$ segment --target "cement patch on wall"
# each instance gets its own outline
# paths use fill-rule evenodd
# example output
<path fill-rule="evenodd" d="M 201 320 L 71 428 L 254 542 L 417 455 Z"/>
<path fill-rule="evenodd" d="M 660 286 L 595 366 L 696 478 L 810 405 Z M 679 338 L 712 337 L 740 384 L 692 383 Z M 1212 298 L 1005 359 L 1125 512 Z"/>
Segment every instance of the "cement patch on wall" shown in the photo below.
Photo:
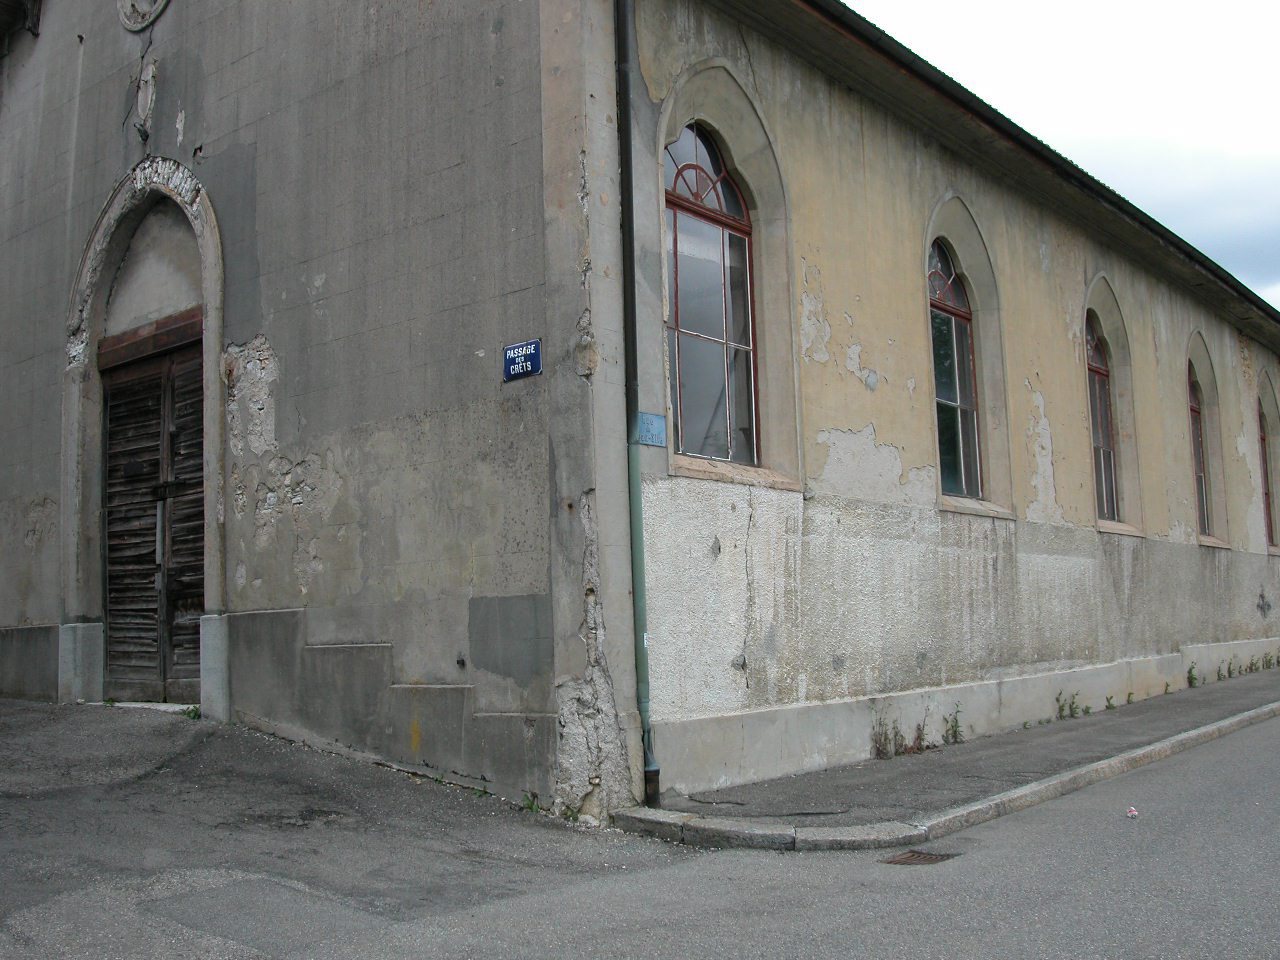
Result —
<path fill-rule="evenodd" d="M 58 642 L 59 630 L 57 626 L 33 626 L 0 629 L 0 697 L 31 700 L 54 701 L 58 700 Z"/>

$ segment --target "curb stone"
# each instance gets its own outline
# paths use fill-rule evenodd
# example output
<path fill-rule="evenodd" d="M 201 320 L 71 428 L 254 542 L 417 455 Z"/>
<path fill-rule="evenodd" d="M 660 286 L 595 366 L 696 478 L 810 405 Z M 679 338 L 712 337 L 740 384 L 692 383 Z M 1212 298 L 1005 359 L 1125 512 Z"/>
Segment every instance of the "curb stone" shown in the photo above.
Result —
<path fill-rule="evenodd" d="M 835 827 L 788 826 L 770 822 L 702 816 L 692 813 L 635 807 L 616 812 L 612 818 L 614 826 L 625 831 L 701 847 L 728 847 L 804 851 L 876 849 L 906 845 L 936 839 L 1087 787 L 1280 715 L 1280 700 L 1183 733 L 961 806 L 933 813 L 910 823 L 891 821 Z"/>

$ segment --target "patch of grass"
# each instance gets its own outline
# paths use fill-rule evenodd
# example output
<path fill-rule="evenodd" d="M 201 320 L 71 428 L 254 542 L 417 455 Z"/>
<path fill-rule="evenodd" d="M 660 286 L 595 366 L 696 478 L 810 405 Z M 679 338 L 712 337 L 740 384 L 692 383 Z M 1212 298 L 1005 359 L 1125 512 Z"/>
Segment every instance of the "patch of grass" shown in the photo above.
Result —
<path fill-rule="evenodd" d="M 117 705 L 118 701 L 114 698 L 107 698 L 102 702 L 107 706 L 112 707 Z"/>
<path fill-rule="evenodd" d="M 1128 691 L 1126 699 L 1126 704 L 1129 705 L 1133 704 L 1134 700 L 1134 695 L 1133 691 Z"/>
<path fill-rule="evenodd" d="M 1196 662 L 1192 661 L 1187 671 L 1187 687 L 1192 688 L 1197 687 L 1201 681 L 1196 669 Z"/>
<path fill-rule="evenodd" d="M 956 745 L 964 742 L 964 736 L 960 723 L 961 705 L 956 701 L 953 713 L 943 715 L 943 744 L 948 745 Z"/>
<path fill-rule="evenodd" d="M 1092 711 L 1092 706 L 1087 704 L 1082 707 L 1082 713 L 1085 717 L 1091 715 Z"/>
<path fill-rule="evenodd" d="M 1262 659 L 1262 668 L 1265 670 L 1269 670 L 1273 668 L 1275 664 L 1275 659 L 1273 655 L 1267 652 Z"/>
<path fill-rule="evenodd" d="M 1081 714 L 1081 707 L 1078 701 L 1079 692 L 1073 692 L 1069 698 L 1064 698 L 1063 691 L 1059 691 L 1055 698 L 1058 720 L 1077 719 Z"/>
<path fill-rule="evenodd" d="M 181 710 L 180 714 L 191 720 L 201 720 L 201 707 L 196 703 L 195 705 L 191 705 Z"/>
<path fill-rule="evenodd" d="M 536 792 L 525 792 L 520 805 L 522 809 L 531 812 L 541 812 L 542 808 L 539 804 L 538 795 Z"/>
<path fill-rule="evenodd" d="M 1164 694 L 1167 695 L 1172 692 L 1171 688 L 1171 684 L 1166 680 L 1164 687 Z"/>
<path fill-rule="evenodd" d="M 1224 670 L 1223 664 L 1220 662 L 1217 669 L 1217 680 L 1220 681 L 1226 680 L 1227 676 Z"/>
<path fill-rule="evenodd" d="M 1112 710 L 1117 709 L 1114 700 L 1113 696 L 1109 695 L 1105 699 L 1104 709 L 1109 711 Z"/>

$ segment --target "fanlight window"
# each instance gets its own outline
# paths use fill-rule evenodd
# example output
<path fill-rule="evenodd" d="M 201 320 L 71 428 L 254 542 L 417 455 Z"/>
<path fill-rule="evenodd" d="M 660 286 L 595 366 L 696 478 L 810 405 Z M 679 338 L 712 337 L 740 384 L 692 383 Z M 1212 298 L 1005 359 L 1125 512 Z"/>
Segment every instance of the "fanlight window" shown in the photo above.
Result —
<path fill-rule="evenodd" d="M 943 493 L 975 498 L 982 497 L 977 384 L 973 336 L 973 319 L 968 295 L 949 254 L 941 241 L 935 241 L 930 248 L 927 278 L 929 292 L 941 484 Z"/>
<path fill-rule="evenodd" d="M 755 337 L 752 312 L 751 227 L 742 194 L 729 175 L 718 149 L 706 130 L 693 123 L 665 151 L 665 165 L 668 292 L 667 330 L 674 443 L 677 452 L 705 458 L 748 464 L 758 463 Z"/>

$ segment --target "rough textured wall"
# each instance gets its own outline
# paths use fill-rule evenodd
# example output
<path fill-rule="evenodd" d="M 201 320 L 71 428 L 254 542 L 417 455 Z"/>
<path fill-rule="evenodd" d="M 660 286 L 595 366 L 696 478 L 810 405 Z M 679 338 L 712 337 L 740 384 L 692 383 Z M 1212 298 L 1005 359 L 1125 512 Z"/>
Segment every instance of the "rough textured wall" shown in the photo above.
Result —
<path fill-rule="evenodd" d="M 579 437 L 593 401 L 584 362 L 584 271 L 592 250 L 573 251 L 558 274 L 582 303 L 548 287 L 542 111 L 564 97 L 543 74 L 539 42 L 545 12 L 538 3 L 503 0 L 347 4 L 174 3 L 142 34 L 122 29 L 114 4 L 80 0 L 47 9 L 39 39 L 20 37 L 0 67 L 0 238 L 7 277 L 2 302 L 0 430 L 9 452 L 0 468 L 0 533 L 8 554 L 0 587 L 0 625 L 58 621 L 58 405 L 68 288 L 96 216 L 116 183 L 146 154 L 173 157 L 189 167 L 217 213 L 225 263 L 225 340 L 220 373 L 226 384 L 225 556 L 232 706 L 243 719 L 380 752 L 509 791 L 553 792 L 563 698 L 556 683 L 583 677 L 589 656 L 559 665 L 558 643 L 585 649 L 591 582 L 583 548 L 593 539 L 593 466 Z M 547 372 L 505 387 L 500 380 L 502 345 L 542 336 Z M 577 566 L 570 609 L 552 609 L 553 568 Z M 587 139 L 581 136 L 566 170 L 576 211 Z M 578 44 L 574 102 L 589 103 L 583 47 Z M 587 762 L 578 798 L 600 785 L 600 762 Z M 561 521 L 560 489 L 582 510 Z M 551 435 L 552 411 L 565 418 L 558 440 Z M 597 574 L 599 596 L 618 589 Z M 568 534 L 553 537 L 552 515 Z"/>
<path fill-rule="evenodd" d="M 1264 545 L 1255 413 L 1260 371 L 1276 371 L 1276 358 L 1207 312 L 1186 291 L 1172 289 L 1079 229 L 939 147 L 933 140 L 699 2 L 665 0 L 640 7 L 643 70 L 653 108 L 645 133 L 649 176 L 659 170 L 659 112 L 685 71 L 712 57 L 723 63 L 755 105 L 772 140 L 788 195 L 790 261 L 755 265 L 791 278 L 791 317 L 757 315 L 758 324 L 793 324 L 802 425 L 802 493 L 677 477 L 661 452 L 646 461 L 645 505 L 655 717 L 665 722 L 1047 670 L 1174 651 L 1184 644 L 1275 635 L 1277 625 L 1266 601 L 1280 593 L 1280 577 Z M 939 492 L 924 261 L 930 217 L 947 196 L 960 196 L 977 223 L 995 274 L 1002 322 L 1009 460 L 987 468 L 1007 471 L 1011 491 L 1000 518 L 943 509 Z M 1141 470 L 1141 508 L 1130 518 L 1137 536 L 1097 532 L 1082 345 L 1086 294 L 1101 274 L 1117 292 L 1133 356 L 1136 434 L 1125 468 Z M 1186 349 L 1197 329 L 1206 339 L 1220 390 L 1228 550 L 1197 545 L 1186 406 Z M 645 409 L 664 409 L 660 195 L 639 218 L 648 253 L 642 309 L 648 340 Z M 704 116 L 730 116 L 725 104 L 707 100 Z"/>

